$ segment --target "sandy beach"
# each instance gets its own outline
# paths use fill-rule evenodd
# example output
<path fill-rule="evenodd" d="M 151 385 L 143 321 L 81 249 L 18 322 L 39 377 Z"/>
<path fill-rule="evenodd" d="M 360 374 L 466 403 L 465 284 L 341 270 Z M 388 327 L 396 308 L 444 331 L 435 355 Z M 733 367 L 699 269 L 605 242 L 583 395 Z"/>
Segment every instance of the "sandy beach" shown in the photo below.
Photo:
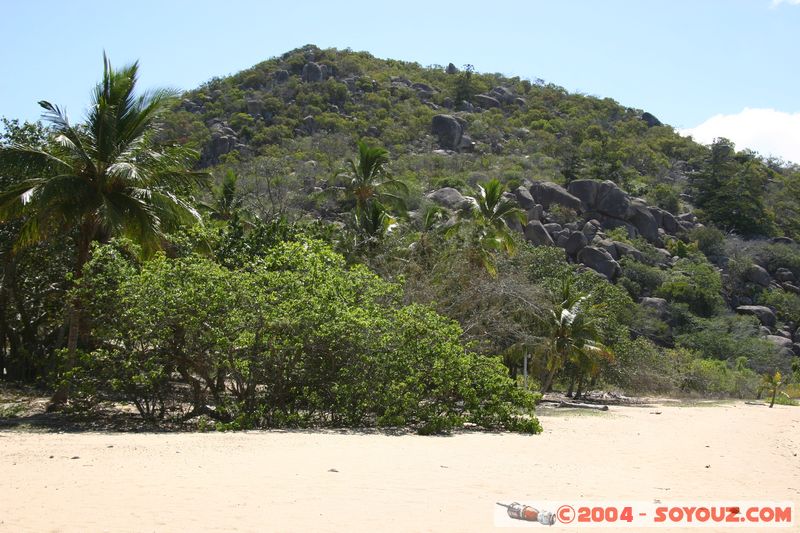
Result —
<path fill-rule="evenodd" d="M 494 501 L 503 500 L 751 500 L 800 501 L 800 408 L 781 406 L 772 408 L 732 402 L 706 405 L 665 404 L 645 407 L 612 407 L 609 412 L 558 410 L 540 410 L 545 433 L 537 436 L 469 432 L 437 437 L 360 432 L 130 433 L 63 433 L 10 430 L 0 431 L 0 532 L 82 531 L 488 531 L 494 529 Z M 705 528 L 701 531 L 722 531 L 726 528 Z"/>

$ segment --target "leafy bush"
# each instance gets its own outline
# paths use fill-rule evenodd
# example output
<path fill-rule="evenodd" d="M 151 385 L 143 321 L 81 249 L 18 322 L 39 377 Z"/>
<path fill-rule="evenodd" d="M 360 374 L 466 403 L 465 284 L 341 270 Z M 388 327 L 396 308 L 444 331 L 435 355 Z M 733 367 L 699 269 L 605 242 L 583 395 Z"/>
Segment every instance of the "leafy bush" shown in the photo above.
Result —
<path fill-rule="evenodd" d="M 761 297 L 761 304 L 774 307 L 777 315 L 780 320 L 786 322 L 790 322 L 795 324 L 800 323 L 800 296 L 777 288 L 771 288 L 762 292 Z"/>
<path fill-rule="evenodd" d="M 694 359 L 689 364 L 684 376 L 682 387 L 685 391 L 698 393 L 706 395 L 729 396 L 736 396 L 742 398 L 754 397 L 759 383 L 760 378 L 757 373 L 740 365 L 732 367 L 730 363 L 721 360 L 701 359 Z"/>
<path fill-rule="evenodd" d="M 650 266 L 635 260 L 629 257 L 624 257 L 620 262 L 623 272 L 619 282 L 628 292 L 632 298 L 653 295 L 664 281 L 666 277 L 665 273 L 657 267 Z"/>
<path fill-rule="evenodd" d="M 709 317 L 716 313 L 724 303 L 720 294 L 722 287 L 721 277 L 718 271 L 707 262 L 696 258 L 691 259 L 683 258 L 678 261 L 668 273 L 666 279 L 656 292 L 657 296 L 665 298 L 673 302 L 683 303 L 687 304 L 692 312 L 701 316 Z"/>
<path fill-rule="evenodd" d="M 647 194 L 647 199 L 654 205 L 671 213 L 676 214 L 680 212 L 680 194 L 675 188 L 666 184 L 662 183 L 654 186 Z"/>
<path fill-rule="evenodd" d="M 712 226 L 704 226 L 693 229 L 689 234 L 689 240 L 696 242 L 699 249 L 702 252 L 709 258 L 723 256 L 725 253 L 725 234 L 718 229 Z"/>
<path fill-rule="evenodd" d="M 708 319 L 696 318 L 686 331 L 676 336 L 677 343 L 700 354 L 705 358 L 732 361 L 743 358 L 748 362 L 748 366 L 758 372 L 763 372 L 769 369 L 786 367 L 786 362 L 782 360 L 774 345 L 759 335 L 759 323 L 755 317 L 734 315 L 725 315 Z"/>
<path fill-rule="evenodd" d="M 465 351 L 459 340 L 461 328 L 422 305 L 401 306 L 399 285 L 384 282 L 362 266 L 347 267 L 343 259 L 320 242 L 300 238 L 292 242 L 279 242 L 240 270 L 229 269 L 197 256 L 169 259 L 161 254 L 137 268 L 110 247 L 97 249 L 81 288 L 98 295 L 88 312 L 101 347 L 92 353 L 92 361 L 105 368 L 105 390 L 123 395 L 147 417 L 158 418 L 173 408 L 186 418 L 204 415 L 217 420 L 220 428 L 311 426 L 412 426 L 425 433 L 452 429 L 470 421 L 483 427 L 533 432 L 540 430 L 533 412 L 535 395 L 516 387 L 500 361 Z"/>

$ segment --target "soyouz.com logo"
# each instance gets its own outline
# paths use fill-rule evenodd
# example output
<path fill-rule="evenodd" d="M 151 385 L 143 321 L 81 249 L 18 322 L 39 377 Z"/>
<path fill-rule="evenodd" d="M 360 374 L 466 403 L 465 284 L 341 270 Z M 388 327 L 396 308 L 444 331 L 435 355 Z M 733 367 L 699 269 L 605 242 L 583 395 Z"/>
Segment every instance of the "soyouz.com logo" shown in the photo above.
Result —
<path fill-rule="evenodd" d="M 793 502 L 749 501 L 694 502 L 690 501 L 663 502 L 619 501 L 582 502 L 498 500 L 494 507 L 494 525 L 500 527 L 582 527 L 640 528 L 645 527 L 727 527 L 736 528 L 793 528 L 795 523 Z"/>

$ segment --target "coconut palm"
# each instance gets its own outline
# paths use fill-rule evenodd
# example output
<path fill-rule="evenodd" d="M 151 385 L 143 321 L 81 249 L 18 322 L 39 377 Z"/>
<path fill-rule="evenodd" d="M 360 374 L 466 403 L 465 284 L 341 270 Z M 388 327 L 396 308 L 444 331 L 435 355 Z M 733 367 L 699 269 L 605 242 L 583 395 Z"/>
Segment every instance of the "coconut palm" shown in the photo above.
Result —
<path fill-rule="evenodd" d="M 771 395 L 771 399 L 769 407 L 773 408 L 777 395 L 784 384 L 781 372 L 777 371 L 773 374 L 766 373 L 762 376 L 762 380 L 758 391 L 759 397 L 765 390 Z"/>
<path fill-rule="evenodd" d="M 206 181 L 207 174 L 187 171 L 197 154 L 180 148 L 161 148 L 155 144 L 156 119 L 174 93 L 157 89 L 136 96 L 138 62 L 115 70 L 105 55 L 102 81 L 94 89 L 90 108 L 84 124 L 72 125 L 62 109 L 46 101 L 39 102 L 46 112 L 44 118 L 51 126 L 52 134 L 45 148 L 17 145 L 0 148 L 0 168 L 13 184 L 0 193 L 0 220 L 20 217 L 23 221 L 16 247 L 23 247 L 48 237 L 73 238 L 75 251 L 74 280 L 80 279 L 94 242 L 104 242 L 114 236 L 125 236 L 140 244 L 147 253 L 159 247 L 165 232 L 180 223 L 199 219 L 197 212 L 179 195 Z M 81 308 L 80 301 L 76 298 L 69 302 L 68 365 L 73 366 L 79 335 Z M 57 403 L 66 401 L 67 391 L 63 386 L 54 398 Z"/>
<path fill-rule="evenodd" d="M 516 243 L 508 222 L 515 220 L 522 224 L 526 224 L 526 213 L 517 206 L 516 202 L 504 196 L 505 188 L 496 178 L 482 185 L 478 185 L 478 194 L 474 197 L 465 197 L 470 206 L 461 212 L 461 220 L 450 231 L 455 231 L 466 222 L 471 229 L 471 238 L 470 249 L 477 261 L 481 263 L 492 276 L 496 276 L 496 269 L 492 254 L 498 251 L 504 251 L 509 254 L 513 254 L 516 249 Z"/>
<path fill-rule="evenodd" d="M 392 207 L 399 211 L 405 211 L 405 200 L 408 194 L 408 187 L 404 182 L 391 178 L 386 167 L 389 161 L 388 151 L 380 147 L 371 146 L 363 141 L 359 141 L 357 159 L 348 159 L 346 168 L 342 173 L 348 180 L 344 188 L 348 197 L 354 201 L 356 211 L 362 212 L 368 210 L 368 205 L 374 201 L 378 201 L 382 205 Z"/>
<path fill-rule="evenodd" d="M 601 361 L 612 357 L 611 350 L 600 342 L 601 334 L 599 321 L 592 316 L 593 307 L 587 301 L 589 296 L 575 290 L 571 277 L 565 277 L 562 282 L 556 303 L 545 316 L 542 322 L 544 333 L 537 351 L 543 358 L 546 371 L 542 384 L 541 392 L 550 391 L 555 375 L 568 363 L 573 364 L 579 381 L 578 396 L 585 375 L 597 373 Z"/>

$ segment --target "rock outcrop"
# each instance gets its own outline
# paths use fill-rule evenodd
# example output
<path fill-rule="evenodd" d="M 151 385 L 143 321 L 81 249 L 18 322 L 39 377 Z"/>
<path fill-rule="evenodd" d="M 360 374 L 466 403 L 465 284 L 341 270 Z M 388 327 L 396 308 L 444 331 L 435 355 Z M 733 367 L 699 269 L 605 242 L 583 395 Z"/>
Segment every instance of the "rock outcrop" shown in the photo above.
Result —
<path fill-rule="evenodd" d="M 446 149 L 454 150 L 458 150 L 461 145 L 464 132 L 462 124 L 457 119 L 451 115 L 440 114 L 433 117 L 431 126 L 433 134 L 437 136 L 440 146 Z"/>
<path fill-rule="evenodd" d="M 444 187 L 428 194 L 427 198 L 437 204 L 452 210 L 459 210 L 465 207 L 468 201 L 457 189 L 449 187 Z"/>
<path fill-rule="evenodd" d="M 611 281 L 615 281 L 617 277 L 621 274 L 621 267 L 608 252 L 604 249 L 591 246 L 586 246 L 577 253 L 577 258 L 580 263 L 590 268 L 603 275 Z"/>
<path fill-rule="evenodd" d="M 749 305 L 743 305 L 736 308 L 736 312 L 740 314 L 752 315 L 757 317 L 763 326 L 773 329 L 777 321 L 775 313 L 769 308 L 765 306 Z"/>
<path fill-rule="evenodd" d="M 545 210 L 549 209 L 552 204 L 556 204 L 581 212 L 583 207 L 580 199 L 569 192 L 560 185 L 550 182 L 536 182 L 530 188 L 530 192 L 534 200 L 543 206 Z"/>

